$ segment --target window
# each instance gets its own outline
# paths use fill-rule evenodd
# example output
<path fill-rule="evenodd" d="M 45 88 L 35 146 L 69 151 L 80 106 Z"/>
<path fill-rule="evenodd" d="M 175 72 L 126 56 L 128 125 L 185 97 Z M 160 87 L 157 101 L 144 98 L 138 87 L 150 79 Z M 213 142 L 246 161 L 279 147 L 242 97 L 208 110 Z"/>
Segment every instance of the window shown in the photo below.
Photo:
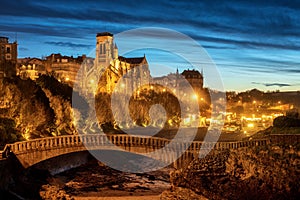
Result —
<path fill-rule="evenodd" d="M 11 51 L 10 47 L 7 47 L 6 50 L 7 53 L 10 53 L 10 49 Z"/>

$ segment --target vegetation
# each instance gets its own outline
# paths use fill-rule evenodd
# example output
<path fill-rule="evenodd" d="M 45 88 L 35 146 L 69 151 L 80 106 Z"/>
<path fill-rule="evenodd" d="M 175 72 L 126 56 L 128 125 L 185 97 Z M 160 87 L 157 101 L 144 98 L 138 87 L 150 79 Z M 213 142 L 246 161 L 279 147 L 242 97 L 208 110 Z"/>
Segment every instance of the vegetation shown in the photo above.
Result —
<path fill-rule="evenodd" d="M 23 139 L 21 133 L 17 131 L 16 126 L 16 124 L 14 120 L 13 119 L 5 118 L 0 118 L 0 145 L 1 147 L 5 146 L 6 143 L 11 143 L 22 140 Z"/>
<path fill-rule="evenodd" d="M 300 119 L 286 116 L 280 116 L 276 118 L 275 118 L 273 122 L 274 127 L 279 128 L 283 128 L 296 127 L 300 127 Z"/>
<path fill-rule="evenodd" d="M 0 145 L 17 141 L 49 136 L 58 135 L 72 134 L 76 133 L 76 128 L 74 127 L 73 110 L 80 117 L 85 117 L 88 104 L 78 93 L 72 92 L 72 88 L 67 85 L 61 83 L 51 76 L 43 75 L 35 82 L 30 79 L 23 80 L 18 77 L 0 79 Z M 72 94 L 76 99 L 77 105 L 79 105 L 77 109 L 72 109 Z"/>
<path fill-rule="evenodd" d="M 2 134 L 9 134 L 3 142 L 9 142 L 20 139 L 20 134 L 25 139 L 47 136 L 51 135 L 51 130 L 54 124 L 54 119 L 55 115 L 49 104 L 49 101 L 42 89 L 38 86 L 31 80 L 23 80 L 17 77 L 11 79 L 5 78 L 0 80 L 0 86 L 1 108 L 0 117 L 4 125 L 2 127 Z"/>
<path fill-rule="evenodd" d="M 178 127 L 180 122 L 180 118 L 181 112 L 179 103 L 177 99 L 172 93 L 168 92 L 157 92 L 153 90 L 144 90 L 140 92 L 140 96 L 135 98 L 119 94 L 115 97 L 122 100 L 113 102 L 115 107 L 116 105 L 119 109 L 113 115 L 111 107 L 111 95 L 107 93 L 100 93 L 96 95 L 96 106 L 95 104 L 98 122 L 108 129 L 110 129 L 107 127 L 118 129 L 115 125 L 115 121 L 114 116 L 119 116 L 122 118 L 126 118 L 130 117 L 133 121 L 133 123 L 139 126 L 147 126 L 155 122 L 151 122 L 150 113 L 150 109 L 152 105 L 159 104 L 164 108 L 166 112 L 166 120 L 164 120 L 164 113 L 157 112 L 154 110 L 156 121 L 157 123 L 167 121 L 162 125 L 166 128 L 174 127 Z M 129 113 L 124 112 L 126 105 L 129 109 Z M 128 104 L 124 103 L 128 101 Z"/>

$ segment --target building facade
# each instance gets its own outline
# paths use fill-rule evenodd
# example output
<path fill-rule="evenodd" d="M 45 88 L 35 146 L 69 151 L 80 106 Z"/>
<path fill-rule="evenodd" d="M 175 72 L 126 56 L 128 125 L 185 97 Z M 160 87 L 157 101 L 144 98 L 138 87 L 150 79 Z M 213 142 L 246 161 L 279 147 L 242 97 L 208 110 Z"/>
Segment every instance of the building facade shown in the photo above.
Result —
<path fill-rule="evenodd" d="M 17 53 L 17 42 L 9 43 L 9 39 L 6 37 L 0 37 L 0 77 L 11 77 L 16 75 Z"/>
<path fill-rule="evenodd" d="M 46 74 L 45 63 L 45 61 L 41 59 L 37 58 L 24 58 L 22 59 L 18 59 L 17 70 L 17 75 L 24 79 L 31 78 L 29 79 L 36 80 L 40 76 L 44 74 Z"/>
<path fill-rule="evenodd" d="M 175 91 L 180 87 L 180 91 L 184 91 L 186 87 L 192 87 L 196 94 L 197 93 L 201 93 L 203 90 L 203 71 L 201 74 L 199 71 L 192 69 L 194 70 L 185 70 L 181 73 L 179 73 L 178 68 L 176 72 L 177 73 L 171 73 L 165 76 L 153 78 L 153 82 L 157 84 L 163 85 L 168 87 L 174 91 Z M 181 94 L 176 94 L 179 95 L 183 95 Z"/>
<path fill-rule="evenodd" d="M 44 74 L 48 74 L 53 76 L 59 81 L 63 83 L 67 84 L 72 87 L 77 78 L 78 72 L 82 64 L 88 60 L 92 60 L 92 64 L 95 59 L 88 58 L 87 59 L 85 55 L 79 56 L 75 58 L 71 56 L 66 56 L 59 54 L 52 54 L 42 59 L 36 58 L 19 58 L 17 66 L 17 75 L 24 79 L 31 78 L 29 79 L 36 80 L 40 76 Z"/>
<path fill-rule="evenodd" d="M 143 57 L 127 58 L 118 55 L 118 50 L 117 46 L 114 42 L 113 34 L 106 32 L 98 33 L 96 37 L 96 52 L 95 59 L 93 67 L 89 65 L 83 67 L 82 75 L 85 77 L 85 82 L 81 84 L 83 88 L 85 88 L 87 93 L 100 93 L 104 92 L 109 93 L 116 92 L 125 93 L 130 92 L 137 89 L 142 86 L 149 83 L 150 78 L 151 78 L 148 64 L 145 54 Z M 117 83 L 119 87 L 116 88 Z"/>
<path fill-rule="evenodd" d="M 77 75 L 78 72 L 83 62 L 86 58 L 86 56 L 85 55 L 79 56 L 75 58 L 72 56 L 63 56 L 60 54 L 50 54 L 52 55 L 46 57 L 45 62 L 45 68 L 47 73 L 51 74 L 57 79 L 61 82 L 65 83 L 71 86 L 73 86 L 74 82 L 76 81 Z"/>

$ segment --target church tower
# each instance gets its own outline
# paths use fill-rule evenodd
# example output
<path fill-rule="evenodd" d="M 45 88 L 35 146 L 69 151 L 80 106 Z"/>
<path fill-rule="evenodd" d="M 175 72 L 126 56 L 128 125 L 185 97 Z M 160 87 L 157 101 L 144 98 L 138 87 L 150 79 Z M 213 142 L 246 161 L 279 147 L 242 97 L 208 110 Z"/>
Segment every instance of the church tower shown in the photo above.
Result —
<path fill-rule="evenodd" d="M 112 34 L 108 32 L 100 32 L 102 33 L 98 33 L 96 37 L 96 57 L 95 61 L 97 68 L 104 69 L 109 66 L 110 62 L 118 57 L 118 51 L 116 46 L 113 40 L 113 34 Z"/>

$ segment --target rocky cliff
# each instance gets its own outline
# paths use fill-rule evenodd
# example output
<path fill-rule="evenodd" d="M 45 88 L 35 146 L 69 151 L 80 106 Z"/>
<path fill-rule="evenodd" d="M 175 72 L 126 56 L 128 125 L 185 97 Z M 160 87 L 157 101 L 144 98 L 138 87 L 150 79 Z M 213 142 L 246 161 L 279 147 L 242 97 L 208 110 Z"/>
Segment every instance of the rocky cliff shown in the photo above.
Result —
<path fill-rule="evenodd" d="M 187 168 L 171 173 L 171 182 L 174 188 L 181 187 L 190 189 L 198 194 L 202 195 L 210 199 L 296 199 L 300 196 L 299 178 L 300 172 L 299 168 L 300 158 L 300 152 L 298 147 L 288 146 L 276 146 L 271 146 L 246 148 L 224 151 L 209 157 L 202 159 L 197 159 L 191 162 Z"/>

